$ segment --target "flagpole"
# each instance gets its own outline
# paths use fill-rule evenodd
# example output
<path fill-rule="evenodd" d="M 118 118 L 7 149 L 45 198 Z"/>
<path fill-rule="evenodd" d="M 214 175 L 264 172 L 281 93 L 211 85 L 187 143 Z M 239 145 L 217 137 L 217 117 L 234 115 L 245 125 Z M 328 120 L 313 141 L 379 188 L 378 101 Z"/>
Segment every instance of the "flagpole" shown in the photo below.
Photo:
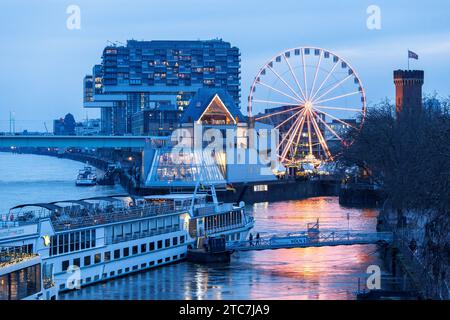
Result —
<path fill-rule="evenodd" d="M 410 61 L 409 52 L 409 48 L 408 50 L 408 72 L 410 69 Z"/>

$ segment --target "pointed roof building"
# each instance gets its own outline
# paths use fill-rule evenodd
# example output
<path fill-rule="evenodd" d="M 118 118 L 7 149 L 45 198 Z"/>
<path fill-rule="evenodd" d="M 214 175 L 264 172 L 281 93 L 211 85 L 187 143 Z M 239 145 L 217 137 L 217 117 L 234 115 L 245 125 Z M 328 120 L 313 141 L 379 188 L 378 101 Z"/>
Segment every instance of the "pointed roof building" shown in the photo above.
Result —
<path fill-rule="evenodd" d="M 207 124 L 236 124 L 241 121 L 245 121 L 245 118 L 235 103 L 231 95 L 225 89 L 209 88 L 200 88 L 190 102 L 181 119 L 181 123 L 188 123 L 199 122 Z"/>

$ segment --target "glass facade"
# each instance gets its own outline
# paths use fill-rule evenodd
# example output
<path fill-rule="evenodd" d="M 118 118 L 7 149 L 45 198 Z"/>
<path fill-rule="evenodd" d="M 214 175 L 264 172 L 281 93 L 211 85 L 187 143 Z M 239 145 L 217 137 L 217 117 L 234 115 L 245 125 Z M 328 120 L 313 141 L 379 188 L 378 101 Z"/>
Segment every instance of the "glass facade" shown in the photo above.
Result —
<path fill-rule="evenodd" d="M 41 264 L 37 264 L 32 266 L 15 271 L 5 275 L 0 276 L 0 300 L 20 300 L 40 292 L 41 288 Z"/>
<path fill-rule="evenodd" d="M 179 154 L 171 150 L 159 150 L 156 155 L 156 165 L 151 168 L 151 171 L 147 178 L 146 185 L 170 184 L 191 185 L 195 182 L 200 181 L 207 181 L 211 183 L 225 183 L 226 169 L 225 165 L 220 165 L 225 159 L 225 155 L 216 154 L 213 156 L 204 156 L 201 151 L 184 152 L 183 154 Z"/>

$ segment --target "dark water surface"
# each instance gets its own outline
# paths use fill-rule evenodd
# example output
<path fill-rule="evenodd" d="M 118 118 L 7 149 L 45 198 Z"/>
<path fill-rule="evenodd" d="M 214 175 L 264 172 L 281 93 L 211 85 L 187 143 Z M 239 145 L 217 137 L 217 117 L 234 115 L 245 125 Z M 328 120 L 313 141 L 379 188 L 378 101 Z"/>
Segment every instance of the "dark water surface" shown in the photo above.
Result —
<path fill-rule="evenodd" d="M 347 246 L 249 252 L 234 254 L 229 265 L 206 266 L 184 262 L 167 266 L 96 285 L 62 295 L 60 299 L 317 299 L 354 299 L 358 286 L 358 278 L 365 278 L 368 265 L 382 265 L 374 245 L 363 246 Z M 4 213 L 11 207 L 18 204 L 73 199 L 102 195 L 123 193 L 123 188 L 102 186 L 88 187 L 76 187 L 74 182 L 77 172 L 84 165 L 70 160 L 32 155 L 16 155 L 0 152 L 0 212 Z M 255 230 L 263 236 L 271 234 L 305 230 L 306 224 L 319 218 L 321 229 L 338 229 L 347 230 L 349 224 L 351 229 L 375 231 L 377 211 L 372 209 L 352 209 L 340 207 L 337 197 L 322 197 L 303 200 L 273 203 L 258 203 L 247 208 L 256 218 Z M 347 212 L 351 218 L 348 222 Z"/>

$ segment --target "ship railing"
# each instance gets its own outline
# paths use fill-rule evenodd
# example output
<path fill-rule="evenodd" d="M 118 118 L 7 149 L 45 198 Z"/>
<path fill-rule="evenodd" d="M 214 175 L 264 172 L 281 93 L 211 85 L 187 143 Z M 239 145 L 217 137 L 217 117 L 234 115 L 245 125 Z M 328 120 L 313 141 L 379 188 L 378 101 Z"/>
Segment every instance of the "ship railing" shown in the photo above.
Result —
<path fill-rule="evenodd" d="M 175 225 L 177 226 L 156 229 L 144 232 L 142 232 L 130 235 L 121 236 L 109 237 L 105 238 L 105 244 L 109 245 L 110 244 L 115 244 L 123 242 L 131 241 L 140 239 L 159 235 L 169 233 L 180 231 L 182 230 L 181 225 Z"/>
<path fill-rule="evenodd" d="M 17 247 L 0 247 L 0 267 L 4 267 L 15 264 L 25 261 L 29 260 L 38 256 L 37 254 L 33 253 L 25 252 L 20 250 L 19 251 Z"/>
<path fill-rule="evenodd" d="M 97 211 L 83 216 L 72 217 L 65 215 L 57 218 L 53 217 L 53 224 L 55 229 L 59 230 L 80 228 L 93 225 L 98 225 L 138 219 L 155 216 L 163 216 L 172 213 L 181 212 L 189 209 L 189 206 L 176 208 L 172 205 L 150 205 L 152 206 L 139 207 L 135 209 L 126 209 L 114 210 L 110 212 Z"/>
<path fill-rule="evenodd" d="M 240 207 L 236 207 L 231 203 L 220 203 L 216 205 L 217 204 L 211 203 L 207 203 L 209 204 L 205 204 L 194 206 L 194 216 L 203 216 L 210 215 L 215 213 L 219 213 L 231 211 L 239 208 Z"/>
<path fill-rule="evenodd" d="M 49 218 L 52 213 L 47 210 L 35 210 L 31 211 L 21 212 L 15 213 L 11 212 L 7 214 L 0 215 L 0 228 L 8 228 L 17 227 L 25 225 L 36 224 L 40 220 L 45 218 Z"/>

